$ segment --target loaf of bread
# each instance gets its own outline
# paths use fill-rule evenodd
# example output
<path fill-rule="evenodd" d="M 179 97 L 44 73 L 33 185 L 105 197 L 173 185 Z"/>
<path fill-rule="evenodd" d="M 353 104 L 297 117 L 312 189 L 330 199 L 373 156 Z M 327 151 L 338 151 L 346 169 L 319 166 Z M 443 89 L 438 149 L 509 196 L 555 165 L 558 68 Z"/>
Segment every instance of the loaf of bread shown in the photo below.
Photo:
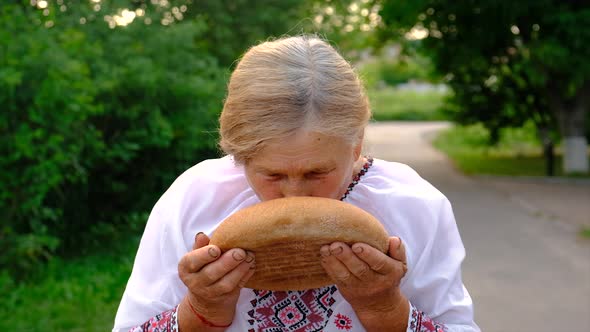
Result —
<path fill-rule="evenodd" d="M 301 290 L 322 287 L 333 283 L 325 272 L 320 262 L 320 247 L 337 241 L 351 245 L 358 242 L 366 243 L 386 254 L 388 247 L 388 234 L 379 221 L 369 213 L 353 205 L 333 199 L 313 197 L 289 197 L 262 202 L 235 212 L 222 222 L 212 235 L 210 243 L 218 246 L 224 252 L 232 248 L 240 248 L 254 252 L 256 259 L 256 269 L 254 274 L 246 284 L 248 288 L 267 290 Z"/>

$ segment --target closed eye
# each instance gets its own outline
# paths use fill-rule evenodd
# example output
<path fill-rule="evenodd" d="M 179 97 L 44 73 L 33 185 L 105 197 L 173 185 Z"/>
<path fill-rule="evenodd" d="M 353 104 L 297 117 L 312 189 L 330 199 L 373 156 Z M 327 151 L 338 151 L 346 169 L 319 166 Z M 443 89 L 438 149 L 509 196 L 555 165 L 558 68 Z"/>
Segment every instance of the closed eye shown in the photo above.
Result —
<path fill-rule="evenodd" d="M 309 172 L 305 174 L 305 177 L 310 179 L 321 178 L 327 176 L 333 170 L 323 170 L 321 171 L 315 171 Z"/>
<path fill-rule="evenodd" d="M 280 180 L 283 176 L 282 174 L 274 173 L 264 174 L 265 179 L 272 181 Z"/>

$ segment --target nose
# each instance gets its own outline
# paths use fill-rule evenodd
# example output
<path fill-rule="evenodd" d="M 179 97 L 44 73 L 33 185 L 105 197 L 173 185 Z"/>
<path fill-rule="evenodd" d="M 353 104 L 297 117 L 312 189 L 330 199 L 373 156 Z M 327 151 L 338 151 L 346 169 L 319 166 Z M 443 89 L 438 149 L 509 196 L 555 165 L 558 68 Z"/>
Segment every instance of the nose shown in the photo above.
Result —
<path fill-rule="evenodd" d="M 281 185 L 281 193 L 283 197 L 306 196 L 311 196 L 311 191 L 308 185 L 304 179 L 295 179 L 289 178 L 285 179 Z"/>

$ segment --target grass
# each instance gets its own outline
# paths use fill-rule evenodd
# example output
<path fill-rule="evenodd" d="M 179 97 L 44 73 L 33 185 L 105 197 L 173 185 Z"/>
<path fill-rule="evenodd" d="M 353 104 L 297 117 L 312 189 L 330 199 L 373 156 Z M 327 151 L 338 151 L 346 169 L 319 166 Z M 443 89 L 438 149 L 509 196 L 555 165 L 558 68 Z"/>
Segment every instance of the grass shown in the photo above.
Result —
<path fill-rule="evenodd" d="M 434 141 L 435 147 L 447 154 L 458 168 L 466 174 L 479 175 L 524 176 L 544 176 L 546 167 L 540 144 L 536 138 L 533 125 L 527 124 L 522 128 L 502 130 L 501 139 L 498 145 L 490 147 L 487 143 L 489 135 L 488 131 L 481 125 L 474 125 L 465 127 L 459 126 L 454 127 L 447 131 L 441 133 Z M 562 156 L 558 147 L 556 154 L 554 168 L 556 176 L 564 176 L 562 168 Z M 578 174 L 574 177 L 590 177 L 590 174 Z"/>
<path fill-rule="evenodd" d="M 445 116 L 440 111 L 447 93 L 433 90 L 431 91 L 413 91 L 401 90 L 390 87 L 385 87 L 380 89 L 372 89 L 368 90 L 368 94 L 372 107 L 374 119 L 378 121 L 403 120 L 412 121 L 428 121 L 445 120 Z"/>
<path fill-rule="evenodd" d="M 590 228 L 586 227 L 582 227 L 582 228 L 579 233 L 581 237 L 586 239 L 590 239 Z"/>
<path fill-rule="evenodd" d="M 40 268 L 37 274 L 24 283 L 14 284 L 6 274 L 0 276 L 0 330 L 25 332 L 26 331 L 111 331 L 117 308 L 132 267 L 134 257 L 139 241 L 139 237 L 133 237 L 119 246 L 108 245 L 104 253 L 95 253 L 85 257 L 67 260 L 55 258 L 46 266 Z"/>
<path fill-rule="evenodd" d="M 518 176 L 543 176 L 546 174 L 545 167 L 545 163 L 542 156 L 520 156 L 516 157 L 487 155 L 483 154 L 452 154 L 451 157 L 457 166 L 466 174 L 485 175 Z M 561 158 L 557 158 L 556 166 L 556 175 L 562 175 L 561 167 L 559 163 Z"/>

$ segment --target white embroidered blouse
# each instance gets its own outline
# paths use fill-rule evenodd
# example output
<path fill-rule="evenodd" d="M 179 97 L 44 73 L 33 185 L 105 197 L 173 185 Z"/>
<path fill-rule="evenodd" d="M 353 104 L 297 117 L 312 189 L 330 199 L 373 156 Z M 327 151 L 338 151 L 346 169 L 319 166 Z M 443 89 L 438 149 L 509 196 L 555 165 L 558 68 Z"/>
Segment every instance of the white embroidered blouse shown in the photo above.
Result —
<path fill-rule="evenodd" d="M 408 319 L 408 331 L 480 331 L 474 321 L 472 301 L 461 280 L 461 266 L 465 253 L 450 204 L 446 197 L 409 167 L 403 164 L 371 159 L 351 185 L 343 200 L 369 212 L 382 222 L 390 236 L 400 236 L 406 247 L 408 271 L 401 283 L 401 292 L 410 300 L 411 310 Z M 188 290 L 178 276 L 177 265 L 182 256 L 192 249 L 195 233 L 202 232 L 211 235 L 222 220 L 238 210 L 260 201 L 248 184 L 242 167 L 234 165 L 232 157 L 226 157 L 204 161 L 189 169 L 176 180 L 154 206 L 145 229 L 135 260 L 132 272 L 118 310 L 113 331 L 152 331 L 151 327 L 159 327 L 158 331 L 177 331 L 176 308 Z M 272 292 L 242 288 L 233 322 L 225 331 L 323 331 L 327 332 L 364 331 L 352 308 L 341 296 L 335 285 L 322 288 L 296 292 Z"/>

